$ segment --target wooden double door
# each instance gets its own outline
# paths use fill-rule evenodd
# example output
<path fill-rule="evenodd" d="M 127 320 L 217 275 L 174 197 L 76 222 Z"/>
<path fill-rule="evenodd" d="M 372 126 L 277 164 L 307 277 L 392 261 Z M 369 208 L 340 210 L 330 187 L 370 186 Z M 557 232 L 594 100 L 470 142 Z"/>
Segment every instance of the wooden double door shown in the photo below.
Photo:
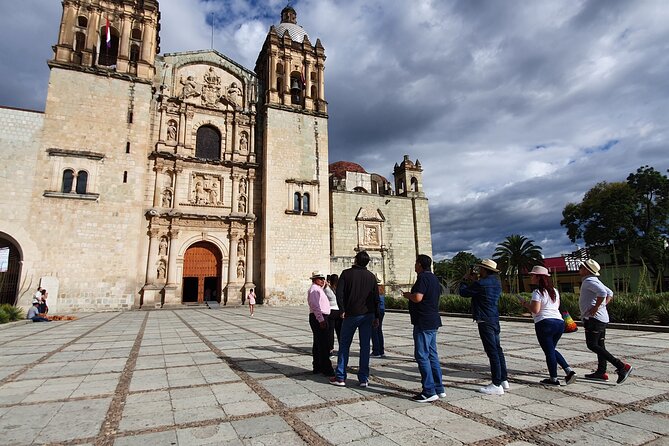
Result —
<path fill-rule="evenodd" d="M 182 300 L 185 303 L 201 303 L 208 300 L 221 302 L 221 280 L 222 258 L 220 251 L 216 246 L 208 242 L 198 242 L 189 247 L 186 252 L 184 258 Z"/>

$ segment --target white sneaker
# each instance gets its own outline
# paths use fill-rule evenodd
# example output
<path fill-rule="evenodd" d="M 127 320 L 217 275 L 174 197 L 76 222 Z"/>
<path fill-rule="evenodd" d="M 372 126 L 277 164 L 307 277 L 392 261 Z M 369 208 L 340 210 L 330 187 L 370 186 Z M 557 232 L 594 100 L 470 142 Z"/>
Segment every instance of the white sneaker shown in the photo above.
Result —
<path fill-rule="evenodd" d="M 503 380 L 505 381 L 502 381 L 501 386 L 505 392 L 510 390 L 510 386 L 508 381 L 507 380 Z"/>
<path fill-rule="evenodd" d="M 439 398 L 446 398 L 447 394 L 444 392 L 439 393 L 437 394 Z"/>
<path fill-rule="evenodd" d="M 482 393 L 490 395 L 502 395 L 504 394 L 504 390 L 502 386 L 497 386 L 492 383 L 488 385 L 479 389 L 479 392 Z"/>

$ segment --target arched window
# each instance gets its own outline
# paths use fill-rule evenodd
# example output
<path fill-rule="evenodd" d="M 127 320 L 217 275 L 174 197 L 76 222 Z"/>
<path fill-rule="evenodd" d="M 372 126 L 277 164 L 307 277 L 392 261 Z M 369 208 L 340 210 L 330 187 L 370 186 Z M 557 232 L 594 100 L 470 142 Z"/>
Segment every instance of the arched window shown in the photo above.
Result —
<path fill-rule="evenodd" d="M 301 78 L 299 73 L 293 73 L 290 78 L 290 82 L 291 104 L 302 104 L 303 87 Z"/>
<path fill-rule="evenodd" d="M 317 99 L 317 89 L 315 85 L 312 85 L 311 87 L 310 94 L 312 99 Z"/>
<path fill-rule="evenodd" d="M 141 40 L 142 34 L 141 30 L 138 28 L 133 28 L 131 32 L 131 39 L 137 40 Z"/>
<path fill-rule="evenodd" d="M 294 194 L 294 198 L 293 211 L 298 212 L 300 212 L 301 208 L 301 197 L 300 193 L 296 192 Z"/>
<path fill-rule="evenodd" d="M 411 181 L 411 191 L 414 192 L 418 192 L 418 182 L 416 178 L 412 176 Z"/>
<path fill-rule="evenodd" d="M 132 44 L 130 47 L 130 62 L 136 62 L 139 60 L 140 50 L 140 46 L 136 44 Z"/>
<path fill-rule="evenodd" d="M 358 186 L 356 188 L 355 186 L 353 190 L 354 192 L 367 193 L 367 191 L 364 187 Z"/>
<path fill-rule="evenodd" d="M 307 193 L 305 193 L 302 199 L 302 211 L 306 213 L 310 212 L 310 195 Z"/>
<path fill-rule="evenodd" d="M 276 89 L 279 93 L 283 93 L 283 78 L 279 77 L 278 76 L 277 81 Z"/>
<path fill-rule="evenodd" d="M 86 28 L 88 24 L 88 19 L 84 16 L 78 16 L 77 21 L 77 26 L 84 28 Z"/>
<path fill-rule="evenodd" d="M 283 65 L 281 63 L 277 63 L 276 68 L 276 73 L 279 74 L 283 74 Z"/>
<path fill-rule="evenodd" d="M 77 176 L 76 189 L 76 193 L 79 194 L 86 194 L 87 182 L 88 174 L 87 172 L 82 170 L 78 172 Z"/>
<path fill-rule="evenodd" d="M 221 136 L 219 131 L 215 127 L 206 125 L 199 128 L 197 132 L 196 143 L 196 149 L 195 156 L 198 158 L 213 160 L 220 160 L 221 142 Z"/>
<path fill-rule="evenodd" d="M 85 48 L 85 44 L 86 36 L 84 32 L 79 31 L 75 33 L 74 50 L 74 51 L 79 52 L 80 52 Z"/>
<path fill-rule="evenodd" d="M 117 58 L 119 49 L 119 41 L 118 32 L 112 28 L 110 30 L 110 41 L 108 44 L 106 40 L 107 33 L 106 26 L 100 27 L 100 49 L 97 64 L 101 66 L 115 66 L 117 62 Z"/>
<path fill-rule="evenodd" d="M 68 169 L 63 172 L 62 185 L 62 187 L 61 192 L 66 193 L 72 192 L 72 188 L 74 176 L 74 171 L 70 169 Z"/>

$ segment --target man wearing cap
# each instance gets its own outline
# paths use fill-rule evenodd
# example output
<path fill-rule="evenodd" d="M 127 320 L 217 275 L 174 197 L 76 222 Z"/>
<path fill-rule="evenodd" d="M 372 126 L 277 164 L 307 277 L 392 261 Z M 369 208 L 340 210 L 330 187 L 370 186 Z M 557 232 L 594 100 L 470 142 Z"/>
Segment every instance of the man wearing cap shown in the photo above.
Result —
<path fill-rule="evenodd" d="M 50 322 L 50 320 L 46 318 L 39 316 L 39 309 L 40 301 L 35 299 L 34 298 L 32 305 L 32 307 L 28 310 L 26 318 L 33 321 L 34 322 Z"/>
<path fill-rule="evenodd" d="M 579 301 L 580 312 L 585 330 L 587 348 L 597 354 L 598 360 L 598 367 L 594 373 L 583 375 L 587 378 L 604 381 L 608 381 L 607 361 L 615 366 L 618 375 L 617 384 L 622 384 L 628 377 L 632 371 L 632 366 L 618 359 L 608 352 L 605 347 L 605 339 L 606 329 L 609 319 L 607 305 L 613 297 L 613 292 L 598 279 L 600 266 L 595 260 L 589 259 L 580 264 L 579 273 L 582 279 Z"/>
<path fill-rule="evenodd" d="M 485 352 L 489 359 L 492 378 L 492 383 L 479 389 L 480 393 L 495 395 L 503 395 L 505 390 L 509 390 L 509 384 L 507 380 L 507 369 L 504 354 L 500 342 L 500 329 L 498 305 L 502 290 L 496 262 L 486 258 L 477 265 L 480 278 L 474 273 L 470 273 L 465 276 L 458 293 L 464 297 L 470 297 L 472 301 L 472 315 L 477 324 L 479 333 Z"/>
<path fill-rule="evenodd" d="M 329 356 L 329 344 L 328 317 L 330 313 L 330 306 L 329 301 L 323 289 L 325 282 L 325 275 L 318 271 L 314 271 L 311 276 L 312 284 L 309 290 L 307 299 L 310 311 L 309 316 L 309 323 L 313 334 L 312 357 L 312 374 L 322 373 L 327 376 L 334 376 L 334 371 Z"/>
<path fill-rule="evenodd" d="M 378 325 L 378 290 L 376 276 L 366 268 L 370 260 L 369 254 L 365 251 L 359 251 L 355 257 L 354 264 L 351 268 L 344 270 L 340 276 L 336 292 L 339 308 L 343 315 L 343 319 L 339 341 L 338 360 L 335 376 L 330 379 L 330 383 L 337 386 L 345 386 L 346 370 L 348 364 L 350 347 L 356 330 L 359 330 L 360 350 L 358 374 L 359 387 L 368 387 L 370 348 L 370 343 L 372 327 Z"/>

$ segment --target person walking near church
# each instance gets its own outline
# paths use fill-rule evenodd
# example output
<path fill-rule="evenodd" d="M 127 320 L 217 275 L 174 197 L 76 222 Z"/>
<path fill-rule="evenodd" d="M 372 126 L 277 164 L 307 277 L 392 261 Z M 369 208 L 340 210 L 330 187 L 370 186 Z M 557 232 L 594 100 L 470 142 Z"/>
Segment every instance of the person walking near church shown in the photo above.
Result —
<path fill-rule="evenodd" d="M 605 344 L 606 327 L 609 322 L 609 317 L 606 305 L 613 299 L 613 292 L 600 281 L 598 277 L 601 267 L 595 260 L 589 259 L 581 263 L 579 273 L 582 279 L 579 301 L 580 312 L 585 330 L 587 348 L 597 354 L 598 362 L 597 368 L 593 373 L 584 375 L 585 378 L 604 381 L 608 381 L 609 377 L 606 371 L 608 362 L 615 366 L 618 375 L 617 384 L 622 384 L 629 376 L 633 369 L 631 365 L 620 360 L 607 351 Z"/>
<path fill-rule="evenodd" d="M 378 292 L 376 276 L 366 268 L 370 260 L 369 254 L 365 251 L 361 251 L 356 254 L 353 267 L 343 271 L 339 278 L 337 290 L 337 299 L 344 318 L 342 323 L 341 334 L 339 341 L 338 359 L 335 376 L 330 379 L 330 383 L 337 386 L 345 386 L 346 370 L 348 364 L 350 347 L 356 330 L 359 331 L 360 350 L 358 376 L 359 386 L 368 387 L 371 330 L 373 326 L 378 324 Z"/>
<path fill-rule="evenodd" d="M 328 331 L 330 308 L 329 301 L 323 289 L 325 284 L 326 276 L 318 271 L 314 271 L 311 276 L 312 284 L 308 292 L 307 300 L 310 311 L 309 316 L 309 323 L 313 334 L 312 355 L 312 374 L 322 373 L 329 377 L 334 376 L 334 371 L 329 356 L 329 340 Z"/>
<path fill-rule="evenodd" d="M 479 389 L 480 393 L 495 395 L 503 395 L 505 390 L 509 390 L 509 384 L 507 378 L 507 371 L 505 359 L 500 340 L 500 328 L 498 304 L 502 290 L 496 262 L 489 259 L 484 259 L 478 266 L 478 275 L 472 272 L 464 276 L 464 282 L 460 285 L 459 294 L 464 297 L 470 297 L 472 301 L 472 315 L 477 324 L 479 333 L 485 352 L 489 359 L 492 378 L 492 383 Z"/>
<path fill-rule="evenodd" d="M 437 349 L 437 331 L 442 324 L 439 312 L 439 300 L 441 293 L 441 287 L 438 279 L 431 271 L 432 259 L 426 255 L 418 255 L 415 265 L 415 270 L 417 274 L 417 279 L 410 292 L 404 292 L 403 296 L 409 300 L 409 310 L 411 322 L 413 326 L 414 356 L 417 363 L 421 377 L 422 391 L 414 396 L 412 400 L 419 403 L 431 402 L 446 396 L 442 378 L 442 371 Z"/>
<path fill-rule="evenodd" d="M 254 291 L 254 289 L 251 289 L 249 293 L 247 298 L 248 300 L 249 309 L 250 313 L 250 317 L 254 317 L 254 309 L 256 302 L 256 295 Z"/>

